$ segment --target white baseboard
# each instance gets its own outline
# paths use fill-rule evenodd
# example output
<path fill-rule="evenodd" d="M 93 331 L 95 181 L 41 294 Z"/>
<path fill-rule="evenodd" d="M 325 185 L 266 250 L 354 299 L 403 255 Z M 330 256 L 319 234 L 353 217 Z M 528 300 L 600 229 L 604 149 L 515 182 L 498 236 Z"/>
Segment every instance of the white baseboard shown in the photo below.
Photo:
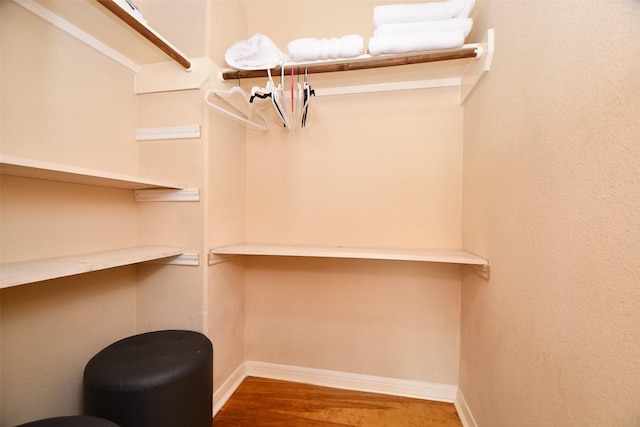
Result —
<path fill-rule="evenodd" d="M 251 361 L 245 362 L 247 376 L 252 376 L 305 383 L 342 389 L 377 393 L 446 402 L 452 403 L 456 398 L 457 386 L 453 385 L 423 382 L 334 371 Z"/>
<path fill-rule="evenodd" d="M 462 423 L 464 427 L 478 427 L 478 426 L 467 403 L 461 390 L 458 388 L 456 400 L 454 401 L 454 405 L 457 411 Z"/>
<path fill-rule="evenodd" d="M 243 362 L 225 381 L 213 394 L 213 417 L 229 399 L 247 375 L 245 365 Z"/>
<path fill-rule="evenodd" d="M 344 372 L 252 361 L 246 361 L 237 368 L 230 376 L 215 392 L 213 396 L 213 416 L 220 410 L 246 377 L 250 376 L 303 383 L 342 389 L 376 393 L 452 403 L 454 403 L 460 414 L 457 401 L 464 400 L 456 385 L 441 384 L 374 376 Z M 466 425 L 463 420 L 464 427 L 477 427 L 475 423 Z"/>

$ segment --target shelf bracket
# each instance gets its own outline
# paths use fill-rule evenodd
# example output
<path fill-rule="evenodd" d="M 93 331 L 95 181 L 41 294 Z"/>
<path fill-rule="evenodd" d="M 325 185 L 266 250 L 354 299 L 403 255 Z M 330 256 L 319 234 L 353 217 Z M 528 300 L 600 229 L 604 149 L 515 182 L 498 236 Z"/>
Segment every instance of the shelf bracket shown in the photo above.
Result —
<path fill-rule="evenodd" d="M 180 190 L 170 189 L 144 189 L 135 191 L 135 202 L 196 202 L 200 201 L 199 189 L 184 189 Z"/>
<path fill-rule="evenodd" d="M 157 264 L 170 265 L 193 266 L 199 266 L 199 253 L 183 253 L 183 254 L 167 258 L 149 261 L 149 263 Z"/>
<path fill-rule="evenodd" d="M 478 48 L 481 54 L 479 61 L 472 62 L 465 71 L 461 78 L 460 91 L 460 104 L 462 105 L 477 83 L 484 74 L 490 70 L 494 52 L 494 32 L 493 28 L 489 28 Z"/>
<path fill-rule="evenodd" d="M 474 273 L 485 280 L 489 281 L 490 279 L 490 266 L 489 264 L 483 265 L 479 265 L 465 264 L 464 266 L 466 267 Z"/>
<path fill-rule="evenodd" d="M 180 126 L 156 128 L 139 128 L 135 130 L 135 137 L 136 141 L 166 140 L 185 139 L 199 139 L 201 136 L 201 132 L 200 125 L 191 125 L 189 126 Z"/>
<path fill-rule="evenodd" d="M 216 253 L 210 252 L 208 254 L 208 265 L 210 266 L 218 264 L 229 261 L 230 260 L 237 257 L 239 255 L 214 254 Z"/>

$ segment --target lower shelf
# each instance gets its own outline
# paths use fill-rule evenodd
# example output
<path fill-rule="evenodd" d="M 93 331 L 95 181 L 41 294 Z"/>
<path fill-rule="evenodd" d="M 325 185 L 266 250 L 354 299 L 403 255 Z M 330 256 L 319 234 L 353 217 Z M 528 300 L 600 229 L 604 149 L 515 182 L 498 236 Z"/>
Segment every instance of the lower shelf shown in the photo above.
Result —
<path fill-rule="evenodd" d="M 147 247 L 137 247 L 77 255 L 9 263 L 5 263 L 0 266 L 0 288 L 6 288 L 46 280 L 112 268 L 181 255 L 185 252 L 182 248 L 164 246 L 151 246 Z"/>
<path fill-rule="evenodd" d="M 487 267 L 490 265 L 488 260 L 462 250 L 442 249 L 401 249 L 369 248 L 318 246 L 261 244 L 245 243 L 212 248 L 210 252 L 215 255 L 256 255 L 279 256 L 322 257 L 391 260 L 416 261 L 426 262 L 449 263 Z"/>

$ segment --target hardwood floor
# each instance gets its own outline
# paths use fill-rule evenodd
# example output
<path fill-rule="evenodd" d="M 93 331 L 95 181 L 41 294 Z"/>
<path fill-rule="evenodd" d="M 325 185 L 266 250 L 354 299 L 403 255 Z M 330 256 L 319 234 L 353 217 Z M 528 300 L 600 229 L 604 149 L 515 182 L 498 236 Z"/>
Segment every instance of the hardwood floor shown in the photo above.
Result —
<path fill-rule="evenodd" d="M 462 424 L 453 404 L 377 394 L 350 391 L 297 383 L 252 377 L 247 377 L 229 400 L 219 411 L 213 419 L 213 427 L 334 427 L 341 426 L 392 427 L 427 426 L 461 427 Z"/>

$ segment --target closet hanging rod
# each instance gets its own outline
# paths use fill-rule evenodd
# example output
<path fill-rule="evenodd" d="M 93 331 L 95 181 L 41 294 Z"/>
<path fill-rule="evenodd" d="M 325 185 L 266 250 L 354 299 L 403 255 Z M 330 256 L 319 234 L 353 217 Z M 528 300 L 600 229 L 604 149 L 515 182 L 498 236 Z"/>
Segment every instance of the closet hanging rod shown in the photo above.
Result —
<path fill-rule="evenodd" d="M 113 0 L 97 0 L 99 3 L 123 21 L 138 33 L 178 63 L 188 72 L 191 67 L 191 63 L 189 59 L 177 49 L 150 28 L 139 21 L 128 13 Z"/>
<path fill-rule="evenodd" d="M 299 70 L 304 69 L 310 74 L 359 70 L 397 66 L 451 60 L 469 58 L 476 58 L 480 56 L 481 48 L 476 45 L 466 45 L 460 48 L 455 49 L 400 56 L 358 58 L 341 62 L 336 62 L 300 64 L 292 63 L 284 65 L 285 69 L 289 69 L 293 67 Z M 264 77 L 268 75 L 266 70 L 224 70 L 221 74 L 222 80 L 235 80 L 251 78 Z M 271 70 L 272 75 L 279 75 L 281 71 L 280 67 Z"/>

